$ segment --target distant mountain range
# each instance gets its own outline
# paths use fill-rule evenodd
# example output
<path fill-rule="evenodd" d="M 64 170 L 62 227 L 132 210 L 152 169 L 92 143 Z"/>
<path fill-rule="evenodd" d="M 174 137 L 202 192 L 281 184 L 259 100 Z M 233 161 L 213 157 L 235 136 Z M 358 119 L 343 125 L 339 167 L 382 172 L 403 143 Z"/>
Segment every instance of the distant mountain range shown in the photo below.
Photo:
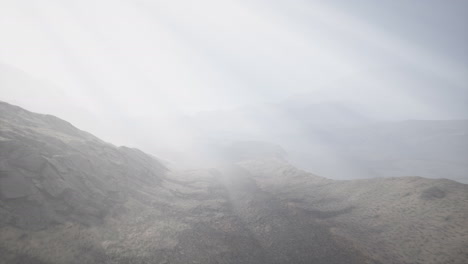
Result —
<path fill-rule="evenodd" d="M 370 114 L 369 109 L 365 110 L 361 106 L 347 103 L 312 103 L 293 101 L 286 101 L 282 103 L 237 109 L 230 111 L 213 111 L 199 114 L 192 117 L 191 122 L 199 131 L 199 140 L 215 147 L 238 141 L 267 141 L 280 145 L 286 151 L 289 161 L 299 167 L 335 179 L 353 179 L 378 177 L 417 176 L 432 178 L 445 178 L 468 183 L 468 120 L 392 120 Z"/>

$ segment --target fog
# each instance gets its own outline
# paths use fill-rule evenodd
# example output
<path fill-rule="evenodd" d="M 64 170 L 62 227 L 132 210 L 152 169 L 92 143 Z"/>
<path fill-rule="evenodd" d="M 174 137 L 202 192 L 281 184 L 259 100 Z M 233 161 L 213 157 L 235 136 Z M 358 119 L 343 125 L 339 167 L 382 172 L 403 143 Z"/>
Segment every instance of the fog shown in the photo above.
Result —
<path fill-rule="evenodd" d="M 439 122 L 421 126 L 398 122 L 408 120 L 455 120 L 468 119 L 468 22 L 466 1 L 319 1 L 109 1 L 32 1 L 21 0 L 0 2 L 0 99 L 21 106 L 33 111 L 55 115 L 113 144 L 137 147 L 171 163 L 194 167 L 205 165 L 225 154 L 226 148 L 236 141 L 261 141 L 279 145 L 286 150 L 289 159 L 300 167 L 331 177 L 371 177 L 374 172 L 364 160 L 393 160 L 397 156 L 406 161 L 421 160 L 423 142 L 409 150 L 404 140 L 419 138 L 420 134 L 407 131 L 438 131 Z M 463 145 L 440 143 L 427 148 L 430 154 L 442 146 L 452 161 L 464 158 Z M 442 123 L 451 134 L 465 133 L 465 125 Z M 393 169 L 378 176 L 421 172 L 407 168 L 401 170 Z M 377 130 L 393 131 L 367 137 L 367 145 L 362 146 L 362 135 Z M 453 170 L 464 172 L 466 162 Z M 375 152 L 382 149 L 383 157 L 375 158 Z M 440 162 L 442 157 L 430 157 Z M 389 150 L 400 144 L 402 148 Z"/>
<path fill-rule="evenodd" d="M 418 263 L 468 263 L 468 0 L 200 0 L 0 0 L 0 264 L 221 263 L 307 264 Z"/>

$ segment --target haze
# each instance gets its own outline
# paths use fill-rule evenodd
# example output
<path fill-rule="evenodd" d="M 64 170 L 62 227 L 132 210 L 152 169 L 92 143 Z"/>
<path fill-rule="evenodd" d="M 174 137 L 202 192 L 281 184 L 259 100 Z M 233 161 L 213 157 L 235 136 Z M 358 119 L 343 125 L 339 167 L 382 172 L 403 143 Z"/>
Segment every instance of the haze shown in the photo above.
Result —
<path fill-rule="evenodd" d="M 28 264 L 213 263 L 228 264 L 348 264 L 441 263 L 468 264 L 468 1 L 464 0 L 245 0 L 199 1 L 157 0 L 0 0 L 0 264 Z"/>
<path fill-rule="evenodd" d="M 195 152 L 198 157 L 207 147 L 200 142 L 200 133 L 205 137 L 219 130 L 219 120 L 228 120 L 229 126 L 224 129 L 243 136 L 231 136 L 226 139 L 275 141 L 280 144 L 291 139 L 273 133 L 282 126 L 301 132 L 303 124 L 298 117 L 275 106 L 307 105 L 321 103 L 338 105 L 374 121 L 467 119 L 468 110 L 467 72 L 468 64 L 468 37 L 466 32 L 468 3 L 464 1 L 349 1 L 150 1 L 21 1 L 0 2 L 0 31 L 1 95 L 3 100 L 40 112 L 54 114 L 115 144 L 133 146 L 171 159 L 171 152 Z M 316 123 L 336 122 L 329 116 L 316 116 Z M 200 120 L 204 120 L 203 129 L 215 126 L 212 130 L 200 132 Z M 265 115 L 277 121 L 265 123 Z"/>

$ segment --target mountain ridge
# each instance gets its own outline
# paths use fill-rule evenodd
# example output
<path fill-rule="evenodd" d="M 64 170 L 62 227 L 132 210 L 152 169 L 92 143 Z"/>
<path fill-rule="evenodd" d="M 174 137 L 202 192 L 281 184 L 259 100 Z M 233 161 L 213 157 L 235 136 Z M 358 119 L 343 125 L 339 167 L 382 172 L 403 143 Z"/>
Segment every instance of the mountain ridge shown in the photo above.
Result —
<path fill-rule="evenodd" d="M 247 142 L 234 148 L 233 158 L 214 168 L 191 170 L 168 169 L 157 159 L 137 149 L 114 146 L 75 128 L 66 121 L 37 114 L 0 102 L 0 243 L 1 263 L 248 263 L 465 263 L 468 258 L 464 246 L 468 240 L 468 185 L 448 180 L 436 180 L 414 177 L 335 181 L 296 169 L 283 158 L 283 149 L 262 143 Z"/>

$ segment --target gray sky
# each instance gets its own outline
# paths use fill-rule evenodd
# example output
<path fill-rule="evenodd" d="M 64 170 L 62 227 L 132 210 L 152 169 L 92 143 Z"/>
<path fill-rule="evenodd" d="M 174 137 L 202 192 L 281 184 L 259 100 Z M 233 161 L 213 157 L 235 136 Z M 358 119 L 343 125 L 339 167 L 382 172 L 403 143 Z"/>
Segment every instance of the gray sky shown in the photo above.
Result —
<path fill-rule="evenodd" d="M 147 134 L 180 141 L 187 136 L 186 129 L 175 117 L 185 114 L 286 100 L 292 97 L 310 97 L 317 101 L 347 101 L 364 105 L 382 112 L 398 109 L 398 118 L 437 118 L 467 118 L 468 34 L 468 1 L 405 0 L 391 1 L 352 0 L 330 1 L 228 1 L 172 1 L 86 0 L 78 1 L 48 0 L 44 1 L 2 0 L 0 4 L 0 91 L 1 99 L 33 110 L 57 115 L 80 127 L 117 144 L 135 144 L 135 128 L 144 127 Z"/>

